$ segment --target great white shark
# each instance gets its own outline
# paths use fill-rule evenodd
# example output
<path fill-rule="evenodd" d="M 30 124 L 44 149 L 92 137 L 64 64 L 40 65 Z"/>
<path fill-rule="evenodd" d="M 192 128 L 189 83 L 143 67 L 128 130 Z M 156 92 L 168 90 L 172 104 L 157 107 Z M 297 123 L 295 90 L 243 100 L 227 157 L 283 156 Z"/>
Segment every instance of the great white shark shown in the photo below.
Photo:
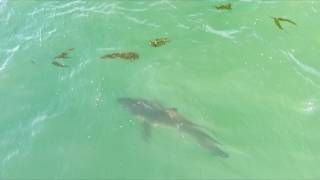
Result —
<path fill-rule="evenodd" d="M 214 155 L 219 156 L 224 158 L 228 157 L 228 154 L 222 150 L 219 146 L 220 144 L 213 138 L 206 133 L 203 128 L 187 119 L 177 112 L 177 108 L 167 108 L 160 103 L 139 98 L 131 98 L 125 97 L 127 98 L 119 98 L 118 101 L 120 104 L 132 114 L 138 117 L 143 120 L 144 132 L 146 139 L 151 135 L 151 126 L 161 126 L 170 127 L 177 130 L 177 131 L 182 132 L 192 137 L 203 147 L 207 149 Z"/>

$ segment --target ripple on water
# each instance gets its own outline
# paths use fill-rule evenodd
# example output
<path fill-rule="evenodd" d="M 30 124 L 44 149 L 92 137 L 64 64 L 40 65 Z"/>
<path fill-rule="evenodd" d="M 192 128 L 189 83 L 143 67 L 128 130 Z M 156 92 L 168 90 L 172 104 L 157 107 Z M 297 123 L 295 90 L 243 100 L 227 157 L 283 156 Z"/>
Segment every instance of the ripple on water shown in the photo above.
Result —
<path fill-rule="evenodd" d="M 13 159 L 13 158 L 22 153 L 27 153 L 30 149 L 31 148 L 34 141 L 35 136 L 39 134 L 42 126 L 45 120 L 47 120 L 49 116 L 46 112 L 44 112 L 39 114 L 34 117 L 29 121 L 25 123 L 21 123 L 17 126 L 13 128 L 6 129 L 6 131 L 0 133 L 1 137 L 0 146 L 1 152 L 0 156 L 1 160 L 0 165 L 0 169 L 5 169 L 8 165 Z M 3 175 L 1 172 L 0 170 L 0 174 Z"/>

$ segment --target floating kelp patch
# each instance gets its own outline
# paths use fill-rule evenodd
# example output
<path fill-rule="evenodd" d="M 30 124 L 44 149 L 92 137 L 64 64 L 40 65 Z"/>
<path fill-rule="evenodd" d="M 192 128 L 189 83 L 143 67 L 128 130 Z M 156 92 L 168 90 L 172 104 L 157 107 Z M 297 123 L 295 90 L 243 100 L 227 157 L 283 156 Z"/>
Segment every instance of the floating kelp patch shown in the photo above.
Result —
<path fill-rule="evenodd" d="M 68 49 L 63 52 L 62 52 L 53 58 L 56 59 L 62 59 L 60 60 L 64 59 L 71 58 L 68 56 L 70 52 L 74 50 L 74 48 L 70 48 Z"/>
<path fill-rule="evenodd" d="M 69 55 L 70 52 L 74 51 L 74 48 L 70 48 L 62 52 L 53 58 L 53 61 L 51 63 L 52 65 L 63 68 L 70 67 L 67 65 L 63 64 L 59 62 L 58 61 L 58 60 L 62 60 L 65 59 L 70 58 Z"/>
<path fill-rule="evenodd" d="M 57 61 L 52 61 L 51 65 L 52 63 L 53 65 L 58 67 L 65 68 L 70 67 L 67 65 L 65 65 Z"/>
<path fill-rule="evenodd" d="M 224 4 L 215 6 L 216 9 L 221 10 L 232 10 L 232 4 L 230 3 L 226 4 Z"/>
<path fill-rule="evenodd" d="M 114 52 L 116 53 L 107 54 L 99 58 L 104 59 L 122 59 L 126 60 L 133 61 L 139 58 L 139 54 L 135 52 Z"/>
<path fill-rule="evenodd" d="M 275 21 L 274 22 L 279 29 L 282 30 L 283 30 L 283 28 L 281 24 L 281 22 L 286 22 L 297 26 L 297 24 L 293 21 L 292 20 L 280 17 L 273 17 L 271 18 Z"/>
<path fill-rule="evenodd" d="M 169 38 L 164 38 L 166 37 L 162 38 L 157 38 L 149 41 L 149 45 L 153 47 L 159 47 L 164 45 L 168 43 L 169 42 L 170 42 Z"/>

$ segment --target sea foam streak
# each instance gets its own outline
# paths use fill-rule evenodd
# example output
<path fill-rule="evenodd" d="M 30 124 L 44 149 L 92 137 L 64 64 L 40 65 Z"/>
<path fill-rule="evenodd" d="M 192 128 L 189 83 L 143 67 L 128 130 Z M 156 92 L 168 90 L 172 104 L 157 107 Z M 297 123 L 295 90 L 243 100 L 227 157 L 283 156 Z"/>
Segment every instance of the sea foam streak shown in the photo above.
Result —
<path fill-rule="evenodd" d="M 205 32 L 207 32 L 215 34 L 225 38 L 232 39 L 235 37 L 233 35 L 240 32 L 239 30 L 217 30 L 208 25 L 207 25 L 205 26 L 204 27 Z"/>
<path fill-rule="evenodd" d="M 17 45 L 17 46 L 11 49 L 8 49 L 7 52 L 8 57 L 6 58 L 0 67 L 0 72 L 4 70 L 5 69 L 7 65 L 10 61 L 14 55 L 16 51 L 20 48 L 20 45 Z"/>
<path fill-rule="evenodd" d="M 281 50 L 281 52 L 288 56 L 290 60 L 291 60 L 297 64 L 301 69 L 310 74 L 314 75 L 318 77 L 320 77 L 320 71 L 310 66 L 303 63 L 296 58 L 292 53 L 284 51 L 285 50 Z"/>

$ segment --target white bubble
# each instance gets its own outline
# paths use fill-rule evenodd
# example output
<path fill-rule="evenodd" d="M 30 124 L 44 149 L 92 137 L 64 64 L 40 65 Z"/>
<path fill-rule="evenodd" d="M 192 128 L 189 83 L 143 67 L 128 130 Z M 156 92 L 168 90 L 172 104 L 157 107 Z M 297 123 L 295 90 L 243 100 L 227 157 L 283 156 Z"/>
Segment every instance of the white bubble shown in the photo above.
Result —
<path fill-rule="evenodd" d="M 311 99 L 307 100 L 307 101 L 303 103 L 303 108 L 302 108 L 304 112 L 308 113 L 312 113 L 316 111 L 318 107 L 318 104 L 316 100 L 314 99 Z"/>

